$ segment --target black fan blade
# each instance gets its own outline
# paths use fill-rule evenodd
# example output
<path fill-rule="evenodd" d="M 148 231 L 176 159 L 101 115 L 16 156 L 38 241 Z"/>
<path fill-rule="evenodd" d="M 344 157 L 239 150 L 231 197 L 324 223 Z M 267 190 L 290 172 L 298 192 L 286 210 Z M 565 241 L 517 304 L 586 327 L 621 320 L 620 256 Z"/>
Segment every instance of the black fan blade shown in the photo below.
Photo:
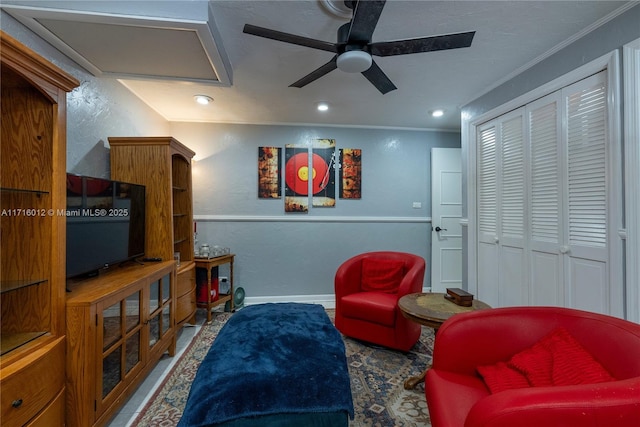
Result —
<path fill-rule="evenodd" d="M 310 83 L 329 73 L 337 68 L 336 62 L 337 58 L 337 54 L 328 62 L 315 70 L 306 76 L 293 83 L 288 87 L 294 87 L 301 88 Z"/>
<path fill-rule="evenodd" d="M 245 33 L 288 43 L 336 53 L 337 52 L 337 48 L 336 44 L 332 43 L 300 36 L 260 27 L 249 24 L 245 24 L 243 31 Z"/>
<path fill-rule="evenodd" d="M 410 54 L 416 53 L 469 47 L 471 44 L 476 31 L 460 33 L 446 35 L 394 41 L 374 43 L 370 44 L 370 54 L 378 56 L 386 56 Z"/>
<path fill-rule="evenodd" d="M 385 5 L 386 1 L 382 0 L 378 1 L 368 0 L 361 0 L 356 2 L 354 10 L 348 37 L 348 43 L 359 42 L 369 42 L 375 29 L 381 13 Z"/>
<path fill-rule="evenodd" d="M 371 66 L 368 70 L 361 72 L 383 95 L 393 90 L 397 89 L 396 87 L 386 75 L 378 66 L 374 61 Z"/>

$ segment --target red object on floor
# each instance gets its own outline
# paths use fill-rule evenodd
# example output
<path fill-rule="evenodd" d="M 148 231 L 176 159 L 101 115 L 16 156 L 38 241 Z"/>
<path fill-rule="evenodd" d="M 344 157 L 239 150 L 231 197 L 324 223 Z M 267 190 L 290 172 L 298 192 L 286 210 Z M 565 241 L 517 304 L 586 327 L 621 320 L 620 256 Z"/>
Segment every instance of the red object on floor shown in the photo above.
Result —
<path fill-rule="evenodd" d="M 197 289 L 197 303 L 207 303 L 207 282 L 203 283 L 199 283 Z M 211 287 L 210 298 L 209 302 L 217 301 L 219 298 L 219 279 L 216 277 L 211 279 Z"/>

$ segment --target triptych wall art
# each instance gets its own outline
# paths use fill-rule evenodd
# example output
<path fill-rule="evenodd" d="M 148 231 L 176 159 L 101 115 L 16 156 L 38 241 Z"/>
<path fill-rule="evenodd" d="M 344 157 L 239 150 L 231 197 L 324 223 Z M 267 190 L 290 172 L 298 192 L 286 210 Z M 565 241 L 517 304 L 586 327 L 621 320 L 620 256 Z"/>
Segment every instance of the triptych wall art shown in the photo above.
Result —
<path fill-rule="evenodd" d="M 337 190 L 340 199 L 361 199 L 361 149 L 340 149 L 336 151 L 335 139 L 316 139 L 310 144 L 286 144 L 284 151 L 284 202 L 285 212 L 307 213 L 310 207 L 335 207 Z M 282 147 L 258 147 L 258 197 L 266 199 L 280 199 L 282 194 L 282 179 L 283 173 L 281 169 Z M 336 189 L 336 171 L 338 171 L 338 185 Z"/>

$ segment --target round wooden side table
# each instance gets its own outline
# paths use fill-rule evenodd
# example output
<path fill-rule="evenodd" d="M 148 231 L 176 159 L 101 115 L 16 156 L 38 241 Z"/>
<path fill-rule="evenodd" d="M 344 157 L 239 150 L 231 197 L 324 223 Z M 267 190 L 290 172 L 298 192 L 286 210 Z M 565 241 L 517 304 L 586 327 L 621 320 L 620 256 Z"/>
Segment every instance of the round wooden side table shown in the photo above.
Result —
<path fill-rule="evenodd" d="M 442 324 L 449 318 L 456 314 L 478 310 L 491 308 L 488 304 L 474 298 L 471 306 L 467 307 L 457 305 L 444 298 L 444 293 L 413 293 L 401 297 L 398 302 L 398 306 L 404 317 L 422 325 L 434 328 L 436 333 Z M 413 389 L 416 385 L 424 380 L 428 366 L 420 375 L 407 379 L 404 384 L 404 389 Z"/>

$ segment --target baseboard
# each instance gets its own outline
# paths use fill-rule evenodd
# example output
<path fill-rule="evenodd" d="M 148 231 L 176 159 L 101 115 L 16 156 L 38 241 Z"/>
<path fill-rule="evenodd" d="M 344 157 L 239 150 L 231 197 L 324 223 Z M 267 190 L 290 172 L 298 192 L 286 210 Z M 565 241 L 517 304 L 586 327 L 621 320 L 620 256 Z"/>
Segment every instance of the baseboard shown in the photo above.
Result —
<path fill-rule="evenodd" d="M 329 309 L 335 309 L 335 294 L 326 294 L 324 295 L 301 295 L 279 296 L 270 296 L 246 297 L 244 302 L 245 306 L 266 303 L 273 303 L 292 302 L 303 303 L 320 304 Z M 431 292 L 431 287 L 424 287 L 422 292 Z"/>
<path fill-rule="evenodd" d="M 252 305 L 266 303 L 277 303 L 288 302 L 305 303 L 320 304 L 329 309 L 335 309 L 335 294 L 327 294 L 325 295 L 302 295 L 280 296 L 270 296 L 250 297 L 246 297 L 244 301 L 245 305 Z"/>

